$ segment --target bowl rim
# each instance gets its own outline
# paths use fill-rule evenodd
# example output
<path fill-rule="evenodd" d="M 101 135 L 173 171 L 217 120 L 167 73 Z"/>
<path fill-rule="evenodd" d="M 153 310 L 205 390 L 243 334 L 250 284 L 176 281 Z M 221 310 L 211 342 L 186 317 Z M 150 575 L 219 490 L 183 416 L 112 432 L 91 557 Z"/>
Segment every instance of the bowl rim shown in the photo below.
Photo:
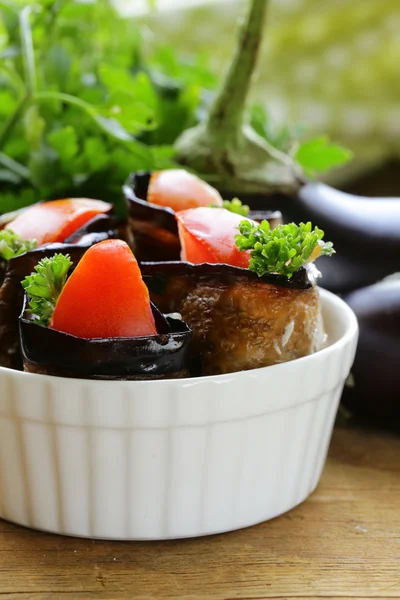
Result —
<path fill-rule="evenodd" d="M 197 384 L 211 382 L 224 382 L 234 377 L 238 378 L 252 376 L 256 373 L 261 374 L 267 371 L 272 375 L 278 375 L 280 371 L 289 369 L 294 365 L 302 364 L 305 368 L 308 363 L 325 357 L 330 354 L 342 351 L 358 335 L 358 324 L 356 316 L 352 309 L 337 295 L 320 287 L 322 311 L 326 307 L 333 309 L 334 315 L 342 315 L 344 332 L 339 339 L 313 354 L 286 362 L 264 367 L 243 371 L 222 374 L 183 378 L 176 378 L 144 381 L 126 380 L 114 380 L 110 381 L 78 378 L 68 378 L 57 376 L 30 373 L 0 366 L 0 375 L 5 374 L 11 375 L 15 378 L 29 380 L 52 380 L 53 382 L 66 380 L 71 383 L 82 382 L 95 386 L 114 386 L 121 383 L 131 388 L 147 386 L 160 386 Z"/>

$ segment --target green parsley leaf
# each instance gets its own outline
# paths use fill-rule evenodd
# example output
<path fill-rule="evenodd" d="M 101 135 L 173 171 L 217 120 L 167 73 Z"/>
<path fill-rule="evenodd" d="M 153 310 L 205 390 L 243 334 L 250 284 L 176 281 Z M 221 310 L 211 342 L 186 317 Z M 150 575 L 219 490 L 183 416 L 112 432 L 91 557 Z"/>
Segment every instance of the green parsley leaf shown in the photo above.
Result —
<path fill-rule="evenodd" d="M 300 143 L 294 156 L 295 160 L 303 169 L 306 175 L 311 178 L 317 174 L 322 173 L 330 169 L 344 164 L 351 160 L 353 155 L 349 149 L 339 145 L 331 144 L 328 137 L 324 136 L 313 139 Z"/>
<path fill-rule="evenodd" d="M 249 206 L 247 205 L 242 204 L 242 203 L 238 198 L 234 198 L 230 201 L 226 200 L 223 201 L 223 208 L 230 211 L 230 212 L 238 214 L 243 216 L 247 216 L 249 214 L 250 210 Z"/>
<path fill-rule="evenodd" d="M 235 237 L 236 245 L 240 251 L 250 251 L 251 256 L 249 269 L 257 273 L 260 277 L 268 273 L 274 273 L 283 275 L 289 278 L 306 263 L 312 262 L 321 255 L 331 256 L 335 252 L 332 243 L 323 241 L 324 232 L 315 226 L 313 230 L 311 222 L 297 224 L 293 223 L 278 226 L 271 231 L 269 221 L 264 221 L 260 224 L 254 225 L 247 219 L 238 224 L 240 233 Z"/>
<path fill-rule="evenodd" d="M 4 229 L 0 231 L 0 257 L 4 260 L 9 260 L 26 252 L 33 249 L 37 246 L 36 240 L 25 240 L 15 233 L 8 229 Z"/>
<path fill-rule="evenodd" d="M 22 281 L 22 285 L 28 296 L 29 302 L 29 306 L 28 310 L 33 316 L 34 320 L 43 325 L 48 326 L 56 305 L 58 299 L 66 282 L 72 262 L 69 255 L 57 254 L 52 257 L 42 259 L 35 268 L 35 272 L 28 276 Z"/>
<path fill-rule="evenodd" d="M 242 216 L 246 216 L 250 213 L 250 209 L 248 205 L 243 205 L 241 201 L 237 198 L 233 198 L 231 201 L 225 200 L 223 202 L 223 208 L 233 213 L 238 214 Z M 209 206 L 211 208 L 219 208 L 219 207 L 211 203 Z"/>

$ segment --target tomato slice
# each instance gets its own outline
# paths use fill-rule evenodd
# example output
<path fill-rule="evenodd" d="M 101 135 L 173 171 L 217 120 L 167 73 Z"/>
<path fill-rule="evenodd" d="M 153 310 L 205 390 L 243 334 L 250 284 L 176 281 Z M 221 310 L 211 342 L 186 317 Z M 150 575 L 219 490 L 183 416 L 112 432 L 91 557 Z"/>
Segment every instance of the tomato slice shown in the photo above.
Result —
<path fill-rule="evenodd" d="M 127 244 L 120 240 L 106 240 L 91 247 L 85 254 L 67 281 L 59 298 L 50 324 L 51 328 L 79 337 L 88 339 L 101 338 L 133 337 L 153 335 L 157 333 L 153 314 L 151 309 L 148 289 L 143 281 L 137 261 Z"/>
<path fill-rule="evenodd" d="M 67 238 L 97 215 L 107 213 L 112 209 L 112 205 L 102 201 L 83 198 L 74 198 L 72 199 L 56 200 L 35 205 L 29 208 L 14 219 L 7 227 L 23 238 L 28 240 L 35 239 L 39 245 L 56 242 L 64 242 Z"/>
<path fill-rule="evenodd" d="M 223 263 L 239 267 L 248 268 L 250 259 L 250 252 L 240 252 L 235 244 L 235 236 L 238 232 L 238 226 L 244 217 L 224 209 L 202 207 L 179 212 L 176 215 L 181 245 L 181 259 L 190 262 L 197 264 L 206 262 L 211 263 Z M 246 219 L 254 223 L 252 219 Z"/>
<path fill-rule="evenodd" d="M 223 202 L 221 197 L 217 190 L 196 176 L 182 169 L 171 169 L 152 173 L 147 194 L 147 201 L 152 203 L 178 211 L 203 206 L 222 206 Z"/>

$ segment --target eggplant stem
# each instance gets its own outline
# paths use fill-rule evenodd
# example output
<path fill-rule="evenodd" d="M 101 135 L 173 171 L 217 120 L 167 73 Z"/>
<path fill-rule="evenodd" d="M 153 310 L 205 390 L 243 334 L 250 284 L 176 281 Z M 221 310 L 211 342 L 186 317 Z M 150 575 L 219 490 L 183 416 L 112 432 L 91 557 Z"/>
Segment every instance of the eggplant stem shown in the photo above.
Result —
<path fill-rule="evenodd" d="M 268 0 L 249 0 L 249 10 L 230 67 L 205 121 L 184 131 L 175 142 L 176 158 L 177 162 L 195 171 L 219 189 L 236 195 L 244 193 L 267 193 L 287 191 L 291 193 L 300 186 L 300 174 L 298 166 L 292 158 L 275 148 L 255 131 L 245 120 L 246 101 L 263 36 Z"/>
<path fill-rule="evenodd" d="M 241 135 L 241 131 L 246 101 L 257 60 L 263 36 L 267 7 L 269 0 L 251 0 L 247 17 L 242 27 L 241 32 L 234 55 L 226 76 L 215 98 L 210 110 L 206 125 L 209 132 L 218 132 L 217 139 L 220 145 L 227 145 L 227 139 L 231 142 L 236 140 Z"/>

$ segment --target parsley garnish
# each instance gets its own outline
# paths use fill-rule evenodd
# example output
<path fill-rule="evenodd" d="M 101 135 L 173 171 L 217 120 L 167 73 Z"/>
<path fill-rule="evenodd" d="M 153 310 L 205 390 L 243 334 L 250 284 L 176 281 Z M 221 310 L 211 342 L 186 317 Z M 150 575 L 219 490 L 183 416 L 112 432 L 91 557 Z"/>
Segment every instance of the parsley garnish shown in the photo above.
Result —
<path fill-rule="evenodd" d="M 52 257 L 42 259 L 35 268 L 35 272 L 28 276 L 22 281 L 22 285 L 28 295 L 29 303 L 28 311 L 33 315 L 34 320 L 43 325 L 48 326 L 56 305 L 58 299 L 66 282 L 69 269 L 73 265 L 69 255 L 57 254 Z"/>
<path fill-rule="evenodd" d="M 223 208 L 231 212 L 244 216 L 248 216 L 250 209 L 248 205 L 244 205 L 238 198 L 233 198 L 231 201 L 227 200 L 223 201 Z M 211 203 L 209 206 L 211 208 L 219 208 L 219 207 Z"/>
<path fill-rule="evenodd" d="M 0 257 L 4 260 L 9 260 L 26 252 L 33 249 L 38 245 L 35 239 L 30 241 L 22 239 L 21 237 L 13 232 L 9 229 L 4 229 L 0 231 Z"/>
<path fill-rule="evenodd" d="M 239 225 L 239 233 L 235 239 L 237 248 L 242 251 L 250 250 L 251 257 L 249 269 L 257 273 L 260 277 L 268 273 L 275 273 L 283 275 L 289 278 L 301 267 L 307 263 L 312 262 L 321 255 L 331 256 L 335 252 L 332 243 L 323 241 L 324 232 L 316 226 L 313 230 L 311 222 L 296 224 L 292 223 L 278 226 L 271 231 L 269 221 L 264 221 L 257 226 L 246 220 L 243 220 Z"/>
<path fill-rule="evenodd" d="M 233 198 L 231 201 L 225 200 L 223 202 L 223 207 L 231 212 L 244 216 L 248 216 L 250 210 L 249 206 L 244 204 L 237 198 Z"/>

